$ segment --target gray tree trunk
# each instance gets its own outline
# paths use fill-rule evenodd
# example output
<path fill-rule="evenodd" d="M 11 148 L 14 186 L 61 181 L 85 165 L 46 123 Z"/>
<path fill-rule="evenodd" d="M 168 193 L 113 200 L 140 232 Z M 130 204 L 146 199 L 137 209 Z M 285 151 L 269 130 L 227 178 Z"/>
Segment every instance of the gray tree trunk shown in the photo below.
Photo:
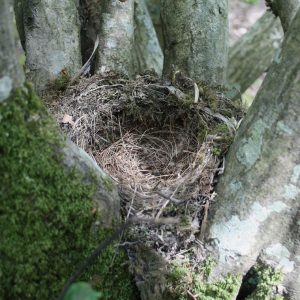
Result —
<path fill-rule="evenodd" d="M 26 66 L 29 72 L 28 77 L 34 84 L 38 91 L 42 91 L 50 80 L 56 78 L 63 69 L 72 77 L 81 67 L 80 38 L 80 23 L 75 0 L 26 0 L 22 1 L 23 7 L 23 16 L 25 36 L 26 60 Z"/>
<path fill-rule="evenodd" d="M 163 33 L 162 28 L 160 13 L 160 9 L 161 5 L 160 6 L 161 0 L 145 0 L 147 6 L 153 22 L 160 44 L 161 48 L 164 49 Z"/>
<path fill-rule="evenodd" d="M 273 0 L 271 5 L 273 10 L 275 14 L 279 16 L 282 24 L 282 26 L 285 32 L 288 30 L 289 26 L 291 23 L 298 10 L 300 5 L 300 1 L 298 0 Z"/>
<path fill-rule="evenodd" d="M 134 41 L 138 72 L 142 72 L 146 70 L 154 69 L 154 70 L 159 76 L 162 74 L 163 62 L 163 54 L 150 16 L 146 5 L 144 0 L 136 0 L 135 3 L 135 41 Z"/>
<path fill-rule="evenodd" d="M 2 0 L 0 3 L 0 62 L 0 103 L 9 97 L 12 90 L 22 85 L 24 80 L 24 75 L 21 67 L 18 62 L 18 56 L 16 50 L 17 49 L 16 44 L 17 43 L 14 32 L 15 32 L 13 23 L 12 21 L 13 17 L 10 11 L 10 3 L 6 0 Z"/>
<path fill-rule="evenodd" d="M 165 76 L 169 76 L 175 71 L 181 71 L 195 80 L 201 80 L 213 84 L 223 84 L 225 79 L 228 56 L 228 0 L 222 0 L 217 1 L 213 0 L 162 0 L 161 12 L 165 44 L 164 55 L 164 68 L 163 72 Z"/>
<path fill-rule="evenodd" d="M 300 299 L 300 224 L 299 220 L 300 206 L 300 166 L 299 162 L 300 152 L 300 58 L 299 54 L 300 44 L 299 36 L 300 26 L 300 12 L 299 10 L 284 40 L 281 54 L 274 62 L 260 90 L 240 128 L 226 160 L 227 164 L 225 172 L 217 187 L 218 198 L 211 212 L 209 220 L 210 224 L 208 237 L 214 244 L 219 257 L 218 264 L 214 275 L 217 277 L 229 272 L 244 274 L 255 263 L 259 256 L 268 262 L 282 268 L 285 278 L 284 284 L 288 287 L 289 299 Z"/>
<path fill-rule="evenodd" d="M 117 72 L 130 76 L 134 74 L 133 54 L 134 30 L 134 0 L 121 1 L 117 0 L 105 0 L 101 2 L 101 24 L 99 30 L 99 35 L 100 41 L 98 49 L 98 59 L 96 65 L 96 72 L 100 72 L 104 67 Z"/>
<path fill-rule="evenodd" d="M 241 94 L 245 92 L 250 85 L 264 72 L 267 71 L 274 57 L 276 52 L 278 52 L 281 45 L 283 34 L 282 28 L 279 19 L 276 19 L 271 12 L 266 12 L 245 35 L 240 38 L 229 50 L 229 60 L 227 72 L 227 79 L 229 83 L 237 88 Z"/>

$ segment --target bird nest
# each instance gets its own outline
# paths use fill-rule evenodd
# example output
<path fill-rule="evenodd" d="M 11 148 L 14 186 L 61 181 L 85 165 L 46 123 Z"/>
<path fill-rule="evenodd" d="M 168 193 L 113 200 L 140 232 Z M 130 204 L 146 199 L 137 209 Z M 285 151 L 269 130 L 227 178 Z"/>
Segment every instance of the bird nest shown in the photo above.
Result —
<path fill-rule="evenodd" d="M 161 225 L 153 224 L 142 224 L 135 226 L 132 232 L 142 241 L 165 258 L 171 260 L 179 257 L 183 252 L 193 248 L 194 262 L 201 260 L 201 256 L 193 245 L 199 245 L 209 204 L 213 199 L 213 188 L 216 175 L 223 170 L 223 158 L 234 135 L 242 113 L 224 96 L 225 91 L 219 88 L 214 90 L 201 83 L 192 81 L 178 73 L 173 79 L 172 83 L 162 81 L 152 74 L 145 74 L 133 80 L 128 80 L 113 74 L 109 74 L 83 79 L 76 85 L 70 86 L 66 91 L 50 102 L 48 100 L 48 107 L 62 128 L 72 140 L 93 157 L 101 168 L 107 172 L 118 184 L 122 202 L 122 213 L 127 218 L 132 215 L 157 221 Z"/>

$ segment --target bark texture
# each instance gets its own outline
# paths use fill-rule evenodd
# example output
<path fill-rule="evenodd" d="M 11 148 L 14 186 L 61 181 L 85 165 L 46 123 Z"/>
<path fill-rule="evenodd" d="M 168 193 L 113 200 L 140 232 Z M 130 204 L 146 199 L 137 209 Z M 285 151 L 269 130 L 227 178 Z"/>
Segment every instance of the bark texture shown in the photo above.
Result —
<path fill-rule="evenodd" d="M 144 0 L 135 1 L 135 39 L 134 43 L 135 47 L 135 52 L 137 64 L 137 68 L 138 72 L 142 72 L 153 69 L 158 75 L 162 75 L 163 61 L 163 54 L 150 16 L 146 5 Z"/>
<path fill-rule="evenodd" d="M 162 49 L 164 48 L 163 35 L 161 19 L 160 14 L 161 0 L 145 0 L 146 4 L 152 19 L 158 38 L 160 45 Z"/>
<path fill-rule="evenodd" d="M 164 75 L 169 76 L 175 71 L 181 71 L 195 80 L 201 80 L 213 84 L 223 84 L 225 79 L 228 56 L 228 0 L 222 0 L 218 1 L 212 0 L 162 0 L 161 12 L 164 35 L 165 46 L 164 55 L 165 59 L 164 64 Z"/>
<path fill-rule="evenodd" d="M 214 275 L 218 276 L 230 272 L 244 274 L 256 261 L 259 256 L 269 263 L 280 267 L 285 275 L 285 284 L 288 288 L 289 299 L 300 299 L 300 274 L 299 270 L 300 260 L 299 252 L 300 242 L 300 224 L 299 220 L 300 202 L 300 108 L 299 104 L 300 94 L 300 58 L 299 54 L 300 42 L 298 38 L 300 27 L 300 10 L 286 36 L 280 56 L 274 62 L 257 96 L 240 128 L 226 160 L 227 164 L 225 172 L 217 187 L 218 198 L 211 212 L 209 220 L 210 226 L 208 237 L 217 250 L 219 261 Z"/>
<path fill-rule="evenodd" d="M 98 59 L 96 65 L 96 72 L 100 73 L 103 66 L 114 71 L 130 76 L 134 74 L 133 55 L 134 31 L 134 0 L 121 1 L 117 0 L 106 0 L 101 2 L 101 25 L 99 31 L 100 44 L 98 50 Z"/>
<path fill-rule="evenodd" d="M 247 89 L 263 72 L 267 71 L 272 62 L 276 52 L 279 52 L 283 36 L 283 33 L 280 20 L 275 18 L 271 12 L 266 12 L 254 25 L 251 29 L 232 46 L 229 51 L 229 60 L 227 72 L 227 76 L 229 84 L 235 86 L 240 93 L 244 93 Z"/>
<path fill-rule="evenodd" d="M 80 24 L 76 4 L 74 0 L 49 0 L 45 1 L 39 0 L 27 0 L 22 2 L 23 6 L 24 22 L 26 57 L 26 66 L 29 72 L 28 77 L 35 85 L 38 91 L 43 90 L 48 81 L 58 76 L 62 70 L 66 70 L 71 77 L 81 68 L 80 39 Z"/>
<path fill-rule="evenodd" d="M 110 177 L 104 173 L 104 172 L 87 153 L 72 142 L 67 139 L 65 146 L 62 150 L 63 156 L 63 165 L 67 170 L 75 168 L 84 179 L 86 184 L 96 184 L 96 189 L 92 199 L 97 203 L 97 207 L 101 213 L 100 214 L 101 226 L 107 227 L 111 227 L 120 221 L 120 200 L 117 188 Z"/>
<path fill-rule="evenodd" d="M 22 85 L 24 79 L 24 75 L 21 67 L 18 61 L 18 56 L 16 51 L 17 47 L 16 46 L 15 32 L 13 22 L 13 16 L 10 10 L 10 2 L 7 0 L 2 0 L 0 3 L 0 103 L 10 96 L 10 94 L 13 89 Z"/>
<path fill-rule="evenodd" d="M 282 24 L 282 26 L 285 32 L 287 31 L 292 21 L 298 10 L 300 5 L 300 1 L 298 0 L 274 0 L 272 1 L 271 2 L 272 10 L 273 10 L 275 14 L 279 16 Z"/>

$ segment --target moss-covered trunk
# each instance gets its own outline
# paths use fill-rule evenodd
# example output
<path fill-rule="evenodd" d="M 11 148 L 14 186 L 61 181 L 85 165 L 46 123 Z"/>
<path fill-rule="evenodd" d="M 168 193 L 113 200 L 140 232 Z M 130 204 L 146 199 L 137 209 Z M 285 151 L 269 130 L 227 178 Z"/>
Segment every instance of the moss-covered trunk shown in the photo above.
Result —
<path fill-rule="evenodd" d="M 201 80 L 213 84 L 224 84 L 228 57 L 228 4 L 227 0 L 221 0 L 217 1 L 213 0 L 162 0 L 161 12 L 165 44 L 164 55 L 164 75 L 169 76 L 174 72 L 181 71 L 195 80 Z"/>
<path fill-rule="evenodd" d="M 283 36 L 283 33 L 280 20 L 275 18 L 271 12 L 266 12 L 245 35 L 240 38 L 229 50 L 229 60 L 227 72 L 227 81 L 238 89 L 240 93 L 244 93 L 249 86 L 264 72 L 266 72 L 271 64 L 277 50 L 278 55 Z"/>
<path fill-rule="evenodd" d="M 1 0 L 0 5 L 0 154 L 0 233 L 0 299 L 56 299 L 68 277 L 105 236 L 111 226 L 119 221 L 119 199 L 117 190 L 113 182 L 102 171 L 86 153 L 63 137 L 30 85 L 23 83 L 24 75 L 17 59 L 13 20 L 10 10 L 10 0 Z M 134 293 L 127 268 L 123 263 L 126 258 L 123 253 L 119 253 L 116 264 L 112 264 L 115 254 L 115 248 L 111 247 L 80 280 L 89 280 L 100 277 L 102 281 L 98 285 L 104 295 L 113 299 L 134 299 Z M 112 286 L 117 289 L 112 292 Z"/>
<path fill-rule="evenodd" d="M 28 70 L 28 79 L 33 82 L 38 91 L 42 91 L 49 80 L 53 79 L 62 74 L 74 75 L 81 67 L 80 38 L 80 24 L 75 0 L 26 0 L 22 1 L 23 8 L 23 17 L 25 36 L 26 62 L 26 67 Z M 18 28 L 22 28 L 21 24 Z"/>
<path fill-rule="evenodd" d="M 282 269 L 285 276 L 284 283 L 288 287 L 289 299 L 300 299 L 300 262 L 299 258 L 300 250 L 300 226 L 299 222 L 300 200 L 300 166 L 299 162 L 300 152 L 300 108 L 299 104 L 300 94 L 300 58 L 299 54 L 300 44 L 299 36 L 300 24 L 300 10 L 287 33 L 280 56 L 275 60 L 256 98 L 240 128 L 226 160 L 226 170 L 217 187 L 218 198 L 214 205 L 209 218 L 210 224 L 208 238 L 215 241 L 215 245 L 218 256 L 218 265 L 213 274 L 217 277 L 231 272 L 244 274 L 259 258 Z"/>

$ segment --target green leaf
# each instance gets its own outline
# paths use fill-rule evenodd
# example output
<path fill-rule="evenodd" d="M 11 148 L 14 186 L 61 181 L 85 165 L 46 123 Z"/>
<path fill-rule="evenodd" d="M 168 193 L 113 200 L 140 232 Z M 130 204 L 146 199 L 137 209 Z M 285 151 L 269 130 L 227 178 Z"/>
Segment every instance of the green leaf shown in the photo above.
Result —
<path fill-rule="evenodd" d="M 79 282 L 71 285 L 64 298 L 64 300 L 99 300 L 102 295 L 101 293 L 94 290 L 88 283 L 83 282 Z"/>

